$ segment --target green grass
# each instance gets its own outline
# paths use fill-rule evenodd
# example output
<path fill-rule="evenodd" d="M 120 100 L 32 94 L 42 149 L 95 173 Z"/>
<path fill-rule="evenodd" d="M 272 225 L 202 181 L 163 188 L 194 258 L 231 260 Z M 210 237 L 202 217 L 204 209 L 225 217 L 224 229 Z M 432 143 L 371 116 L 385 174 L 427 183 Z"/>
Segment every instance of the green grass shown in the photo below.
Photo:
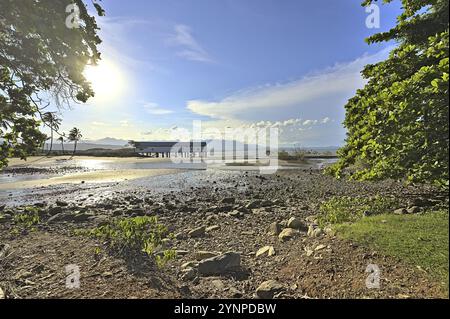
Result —
<path fill-rule="evenodd" d="M 418 266 L 430 274 L 432 278 L 441 282 L 445 287 L 448 294 L 449 272 L 449 215 L 448 211 L 437 211 L 419 215 L 401 215 L 385 214 L 363 218 L 353 223 L 348 223 L 333 225 L 339 237 L 351 240 L 372 248 L 387 255 L 395 256 L 414 266 Z"/>

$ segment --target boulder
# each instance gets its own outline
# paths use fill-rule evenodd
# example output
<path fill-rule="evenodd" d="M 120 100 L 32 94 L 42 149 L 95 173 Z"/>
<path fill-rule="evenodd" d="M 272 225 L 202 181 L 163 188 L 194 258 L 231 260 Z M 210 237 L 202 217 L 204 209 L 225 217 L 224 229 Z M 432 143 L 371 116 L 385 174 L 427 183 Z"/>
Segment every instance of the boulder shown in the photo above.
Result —
<path fill-rule="evenodd" d="M 287 223 L 287 227 L 290 228 L 296 229 L 301 231 L 305 231 L 305 233 L 308 229 L 307 227 L 299 218 L 295 217 L 291 217 L 288 221 Z"/>
<path fill-rule="evenodd" d="M 236 270 L 240 267 L 241 257 L 239 253 L 233 252 L 228 252 L 221 255 L 206 259 L 202 260 L 198 265 L 198 272 L 203 275 L 220 275 L 225 273 L 229 271 Z"/>
<path fill-rule="evenodd" d="M 281 232 L 278 236 L 280 241 L 284 242 L 289 240 L 297 236 L 298 235 L 298 231 L 294 229 L 290 228 L 286 228 L 281 231 Z"/>
<path fill-rule="evenodd" d="M 281 292 L 285 289 L 283 285 L 279 282 L 275 280 L 270 280 L 263 282 L 256 290 L 256 296 L 261 299 L 271 299 L 277 294 Z"/>

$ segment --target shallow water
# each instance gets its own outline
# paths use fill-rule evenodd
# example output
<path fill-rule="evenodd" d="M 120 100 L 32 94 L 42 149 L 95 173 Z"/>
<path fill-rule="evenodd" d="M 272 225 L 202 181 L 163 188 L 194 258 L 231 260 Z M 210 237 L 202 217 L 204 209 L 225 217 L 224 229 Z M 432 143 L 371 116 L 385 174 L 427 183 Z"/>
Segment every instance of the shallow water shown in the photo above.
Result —
<path fill-rule="evenodd" d="M 205 170 L 207 169 L 233 171 L 250 171 L 259 170 L 259 166 L 237 165 L 232 165 L 228 166 L 220 162 L 214 163 L 192 163 L 188 162 L 179 163 L 175 163 L 171 161 L 158 161 L 150 162 L 145 159 L 137 159 L 134 161 L 119 161 L 112 159 L 76 159 L 62 160 L 58 159 L 49 163 L 42 161 L 34 161 L 17 167 L 30 167 L 55 169 L 76 168 L 80 171 L 113 170 L 154 169 L 169 169 L 192 170 Z M 57 176 L 59 174 L 49 173 L 48 174 L 42 173 L 18 173 L 4 172 L 0 174 L 0 184 L 17 182 L 30 181 L 42 179 L 46 179 Z M 316 158 L 310 159 L 305 163 L 291 163 L 287 165 L 281 165 L 278 169 L 320 169 L 335 162 L 337 159 L 329 159 Z"/>

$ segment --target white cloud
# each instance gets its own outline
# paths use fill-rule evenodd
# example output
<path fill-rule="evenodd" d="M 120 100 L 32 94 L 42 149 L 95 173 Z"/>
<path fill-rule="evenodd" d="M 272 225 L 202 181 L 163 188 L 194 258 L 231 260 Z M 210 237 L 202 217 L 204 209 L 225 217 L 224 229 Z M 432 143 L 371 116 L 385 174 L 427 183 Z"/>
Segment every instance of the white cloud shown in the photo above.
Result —
<path fill-rule="evenodd" d="M 91 121 L 91 125 L 96 126 L 103 126 L 107 125 L 106 123 L 97 121 L 93 121 L 92 123 Z"/>
<path fill-rule="evenodd" d="M 212 62 L 212 59 L 206 51 L 198 42 L 192 35 L 192 30 L 186 25 L 179 24 L 174 27 L 175 34 L 170 37 L 167 42 L 171 45 L 179 47 L 177 54 L 179 56 L 192 61 L 203 62 Z"/>
<path fill-rule="evenodd" d="M 187 108 L 195 113 L 217 119 L 234 119 L 257 120 L 262 117 L 269 118 L 290 117 L 295 114 L 311 117 L 313 115 L 322 117 L 329 114 L 330 109 L 343 108 L 345 101 L 353 95 L 357 89 L 365 85 L 360 72 L 366 64 L 377 62 L 386 57 L 391 48 L 387 48 L 373 55 L 365 55 L 351 62 L 339 64 L 298 80 L 286 83 L 260 87 L 232 94 L 218 101 L 193 100 L 187 101 Z"/>
<path fill-rule="evenodd" d="M 120 121 L 119 122 L 121 127 L 129 127 L 130 125 L 129 121 L 127 120 L 122 120 Z"/>
<path fill-rule="evenodd" d="M 302 124 L 305 126 L 313 125 L 317 123 L 317 120 L 305 120 Z"/>
<path fill-rule="evenodd" d="M 143 106 L 143 107 L 146 111 L 148 113 L 152 115 L 165 115 L 173 113 L 173 111 L 169 109 L 161 107 L 156 103 L 151 103 L 145 103 Z"/>

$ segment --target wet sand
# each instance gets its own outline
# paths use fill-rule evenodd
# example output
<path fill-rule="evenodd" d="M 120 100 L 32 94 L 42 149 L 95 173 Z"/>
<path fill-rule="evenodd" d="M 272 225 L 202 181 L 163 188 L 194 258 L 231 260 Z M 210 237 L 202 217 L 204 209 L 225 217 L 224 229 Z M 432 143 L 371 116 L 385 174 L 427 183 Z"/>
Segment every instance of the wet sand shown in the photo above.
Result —
<path fill-rule="evenodd" d="M 126 170 L 102 170 L 86 172 L 67 174 L 63 176 L 59 176 L 47 178 L 44 175 L 42 179 L 37 179 L 24 181 L 4 183 L 0 184 L 0 190 L 5 190 L 29 188 L 34 187 L 47 186 L 70 183 L 72 184 L 89 183 L 122 182 L 123 181 L 146 177 L 173 174 L 181 172 L 181 170 L 169 169 L 130 169 Z"/>

